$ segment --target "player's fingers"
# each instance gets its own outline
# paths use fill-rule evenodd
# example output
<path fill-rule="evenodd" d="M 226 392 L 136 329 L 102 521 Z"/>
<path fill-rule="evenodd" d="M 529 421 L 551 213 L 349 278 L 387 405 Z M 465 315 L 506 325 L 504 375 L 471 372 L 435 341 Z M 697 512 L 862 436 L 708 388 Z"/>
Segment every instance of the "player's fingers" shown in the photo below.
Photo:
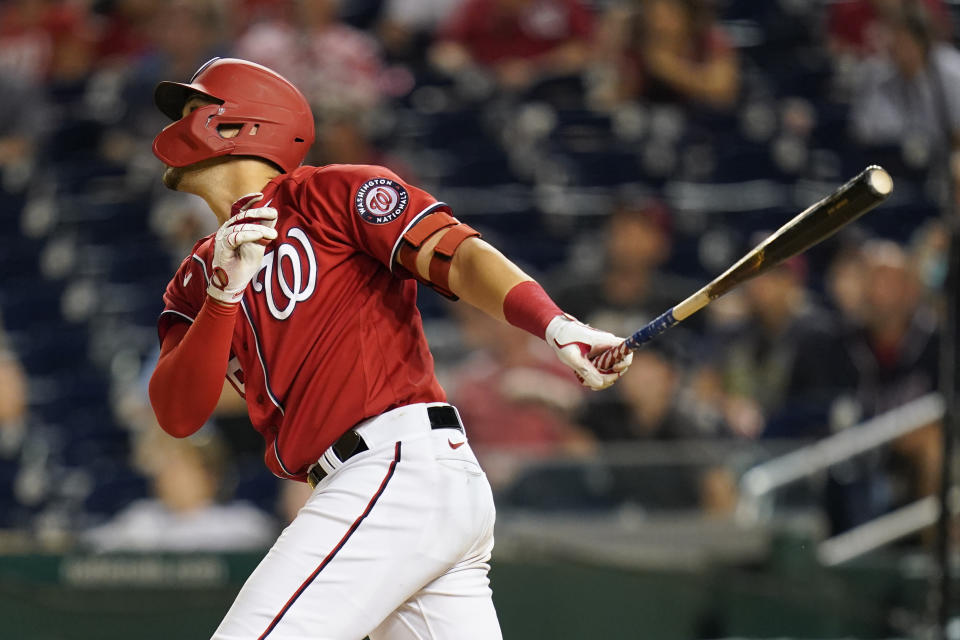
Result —
<path fill-rule="evenodd" d="M 233 204 L 231 208 L 231 214 L 234 215 L 241 213 L 251 207 L 256 202 L 263 198 L 263 194 L 259 192 L 255 192 L 239 197 Z"/>
<path fill-rule="evenodd" d="M 599 333 L 591 337 L 591 348 L 587 356 L 592 359 L 612 348 L 616 347 L 623 343 L 623 339 L 611 334 Z"/>
<path fill-rule="evenodd" d="M 609 372 L 613 370 L 614 366 L 626 356 L 625 350 L 621 347 L 615 347 L 603 351 L 590 359 L 592 364 L 601 371 L 605 372 Z"/>
<path fill-rule="evenodd" d="M 607 374 L 601 374 L 601 378 L 602 386 L 593 390 L 602 390 L 610 387 L 620 378 L 621 374 L 619 373 L 611 373 Z"/>
<path fill-rule="evenodd" d="M 606 389 L 616 382 L 632 361 L 632 353 L 628 354 L 625 358 L 620 361 L 609 371 L 600 370 L 581 352 L 575 352 L 571 346 L 567 348 L 569 352 L 569 363 L 576 373 L 582 384 L 596 391 Z"/>
<path fill-rule="evenodd" d="M 596 346 L 590 353 L 590 360 L 601 371 L 607 373 L 612 371 L 621 372 L 627 368 L 632 360 L 632 355 L 623 338 L 609 334 L 604 334 L 595 342 Z M 628 364 L 622 364 L 625 360 Z"/>
<path fill-rule="evenodd" d="M 227 241 L 228 243 L 232 243 L 234 238 L 240 233 L 251 230 L 256 230 L 271 229 L 274 227 L 259 224 L 259 221 L 244 221 L 234 225 L 225 227 L 224 228 L 223 236 Z"/>
<path fill-rule="evenodd" d="M 237 238 L 237 245 L 260 239 L 272 240 L 278 237 L 278 233 L 275 228 L 263 225 L 255 224 L 246 225 L 235 234 Z"/>
<path fill-rule="evenodd" d="M 244 225 L 243 227 L 233 231 L 227 236 L 225 243 L 230 249 L 236 249 L 246 243 L 264 240 L 270 241 L 276 238 L 278 234 L 275 229 L 261 225 Z"/>
<path fill-rule="evenodd" d="M 271 207 L 265 207 L 257 210 L 265 213 L 259 217 L 260 223 L 271 228 L 274 228 L 278 220 L 278 213 L 276 209 Z"/>
<path fill-rule="evenodd" d="M 278 216 L 277 210 L 272 207 L 260 207 L 240 212 L 226 221 L 225 226 L 231 227 L 251 221 L 264 223 L 273 226 Z"/>
<path fill-rule="evenodd" d="M 633 354 L 632 352 L 628 352 L 626 356 L 620 360 L 614 363 L 611 367 L 612 371 L 618 374 L 622 375 L 629 367 L 632 364 Z"/>
<path fill-rule="evenodd" d="M 581 373 L 579 374 L 582 385 L 594 390 L 598 390 L 602 388 L 603 382 L 601 378 L 601 374 L 595 370 L 591 371 L 586 369 Z"/>
<path fill-rule="evenodd" d="M 612 384 L 612 380 L 608 383 L 602 373 L 589 361 L 585 355 L 585 349 L 581 349 L 579 344 L 570 344 L 561 349 L 565 362 L 576 374 L 582 385 L 595 389 L 603 388 Z M 619 374 L 612 374 L 614 381 Z"/>
<path fill-rule="evenodd" d="M 593 368 L 592 371 L 586 371 L 581 377 L 581 383 L 595 391 L 603 390 L 613 385 L 620 376 L 620 373 L 602 373 Z"/>

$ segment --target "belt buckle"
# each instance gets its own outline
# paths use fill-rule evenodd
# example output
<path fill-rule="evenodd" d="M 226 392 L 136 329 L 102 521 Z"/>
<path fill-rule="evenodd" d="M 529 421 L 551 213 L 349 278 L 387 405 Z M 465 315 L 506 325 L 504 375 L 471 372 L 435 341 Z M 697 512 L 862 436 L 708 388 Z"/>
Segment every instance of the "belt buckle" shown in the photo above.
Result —
<path fill-rule="evenodd" d="M 354 429 L 349 429 L 336 441 L 329 448 L 324 454 L 330 453 L 341 463 L 345 462 L 354 455 L 367 450 L 367 446 L 358 433 Z M 315 488 L 328 474 L 318 461 L 313 464 L 308 470 L 307 475 L 307 481 L 311 488 Z"/>

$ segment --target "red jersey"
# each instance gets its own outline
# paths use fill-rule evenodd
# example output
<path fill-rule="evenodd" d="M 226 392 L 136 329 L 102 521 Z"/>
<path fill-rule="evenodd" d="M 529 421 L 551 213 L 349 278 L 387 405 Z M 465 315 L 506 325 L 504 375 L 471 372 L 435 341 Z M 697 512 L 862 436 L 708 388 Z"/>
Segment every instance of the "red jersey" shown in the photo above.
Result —
<path fill-rule="evenodd" d="M 234 329 L 227 378 L 245 398 L 252 423 L 266 440 L 265 464 L 279 477 L 300 477 L 346 430 L 363 420 L 404 404 L 445 401 L 445 394 L 437 381 L 416 303 L 417 282 L 400 277 L 390 268 L 404 232 L 429 213 L 449 208 L 427 193 L 403 182 L 396 174 L 382 167 L 361 165 L 332 165 L 320 168 L 306 166 L 274 178 L 263 190 L 263 203 L 278 210 L 277 239 L 267 246 L 261 268 L 246 290 Z M 172 323 L 195 318 L 204 303 L 214 250 L 213 234 L 198 242 L 167 287 L 159 327 L 161 342 Z"/>

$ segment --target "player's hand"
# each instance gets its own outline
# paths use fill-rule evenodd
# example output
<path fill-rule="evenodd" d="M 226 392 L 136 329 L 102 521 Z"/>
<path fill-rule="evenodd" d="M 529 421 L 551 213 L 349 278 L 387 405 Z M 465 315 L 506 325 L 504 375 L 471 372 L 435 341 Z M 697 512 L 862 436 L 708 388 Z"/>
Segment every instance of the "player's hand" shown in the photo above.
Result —
<path fill-rule="evenodd" d="M 632 353 L 628 353 L 623 359 L 613 365 L 610 371 L 599 371 L 590 360 L 607 349 L 618 345 L 624 340 L 607 332 L 598 330 L 582 323 L 568 316 L 561 315 L 553 318 L 546 328 L 545 338 L 560 360 L 574 371 L 583 385 L 595 390 L 600 390 L 609 387 L 625 372 L 632 362 Z"/>
<path fill-rule="evenodd" d="M 276 209 L 268 206 L 251 208 L 253 204 L 264 198 L 261 192 L 243 196 L 232 205 L 230 218 L 218 229 L 215 239 L 212 275 L 207 290 L 208 295 L 224 303 L 233 304 L 240 301 L 248 284 L 260 269 L 265 250 L 265 245 L 277 237 L 277 232 L 274 228 L 278 215 Z"/>

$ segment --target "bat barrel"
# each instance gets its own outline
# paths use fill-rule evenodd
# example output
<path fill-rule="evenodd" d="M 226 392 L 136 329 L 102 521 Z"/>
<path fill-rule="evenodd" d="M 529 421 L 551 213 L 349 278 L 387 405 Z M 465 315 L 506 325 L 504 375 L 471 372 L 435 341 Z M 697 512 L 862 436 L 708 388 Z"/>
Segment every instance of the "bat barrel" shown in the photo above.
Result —
<path fill-rule="evenodd" d="M 745 281 L 800 253 L 831 236 L 841 228 L 857 219 L 884 201 L 892 192 L 893 180 L 882 167 L 871 165 L 827 197 L 809 207 L 775 232 L 742 258 L 707 287 L 710 300 L 721 296 Z"/>
<path fill-rule="evenodd" d="M 868 187 L 881 201 L 891 194 L 893 189 L 893 182 L 892 178 L 887 171 L 877 165 L 871 165 L 865 169 L 862 173 L 864 180 Z"/>
<path fill-rule="evenodd" d="M 595 358 L 594 363 L 600 370 L 608 370 L 630 350 L 634 350 L 745 281 L 764 273 L 780 263 L 835 234 L 838 230 L 868 212 L 885 200 L 893 191 L 893 179 L 884 169 L 876 165 L 871 165 L 827 197 L 812 205 L 777 230 L 704 288 L 664 313 L 643 327 L 618 346 L 610 349 Z"/>

